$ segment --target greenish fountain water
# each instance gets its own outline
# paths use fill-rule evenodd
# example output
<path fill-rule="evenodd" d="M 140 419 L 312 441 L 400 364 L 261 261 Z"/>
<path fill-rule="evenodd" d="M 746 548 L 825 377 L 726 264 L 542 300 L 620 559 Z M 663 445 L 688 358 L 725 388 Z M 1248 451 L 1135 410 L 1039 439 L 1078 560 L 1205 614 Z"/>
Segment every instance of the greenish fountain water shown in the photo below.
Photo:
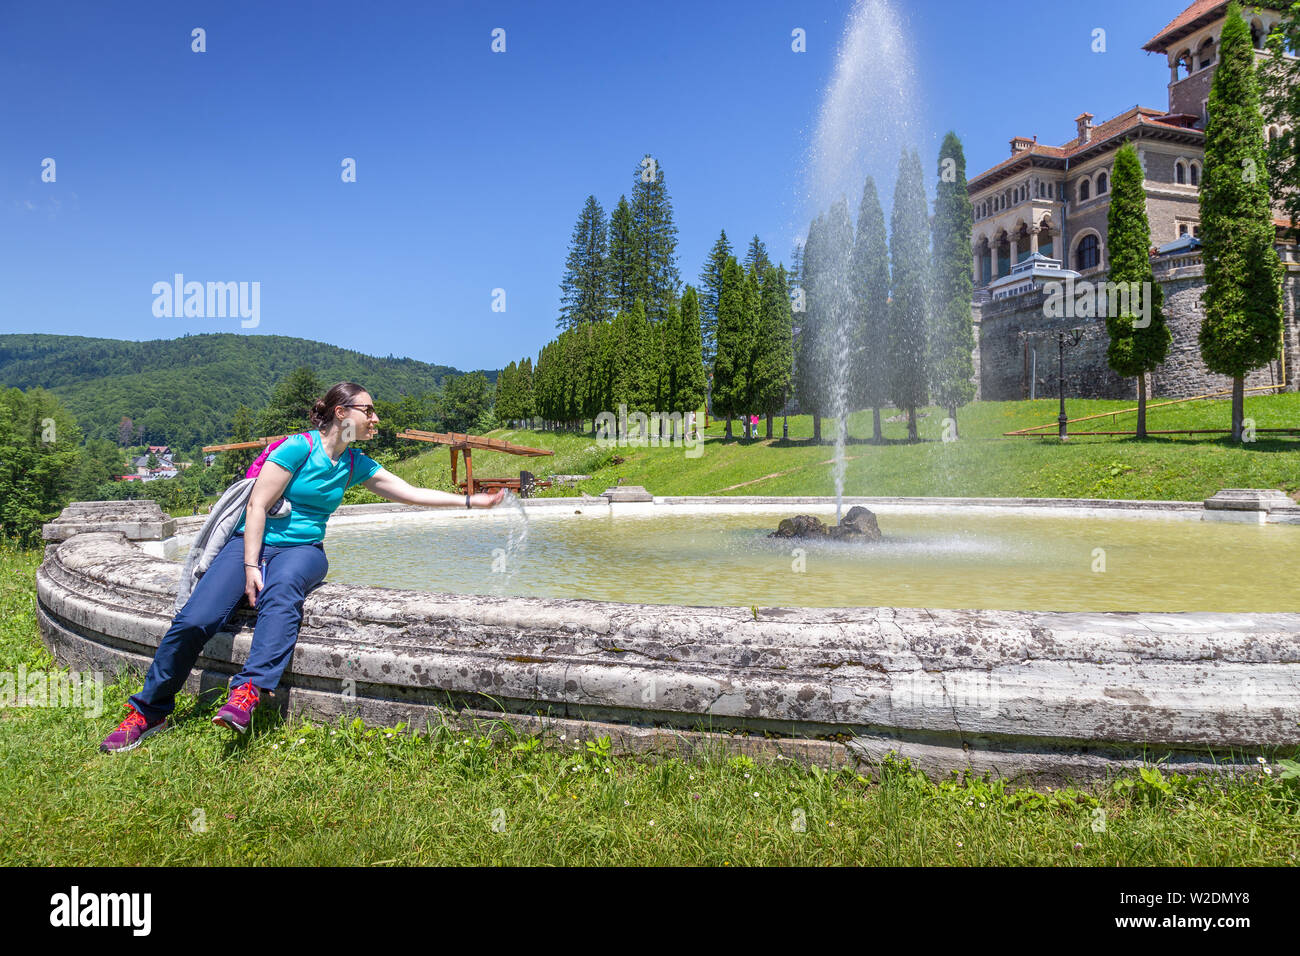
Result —
<path fill-rule="evenodd" d="M 879 513 L 884 542 L 864 546 L 768 539 L 781 515 L 774 513 L 533 515 L 525 552 L 507 552 L 514 520 L 506 515 L 456 521 L 417 521 L 332 528 L 326 538 L 330 582 L 423 590 L 704 606 L 874 606 L 1089 611 L 1211 611 L 1260 612 L 1300 610 L 1295 584 L 1300 570 L 1300 526 L 1213 523 L 1173 519 L 1095 518 L 976 514 L 955 510 L 939 514 Z M 833 521 L 834 507 L 799 507 Z"/>

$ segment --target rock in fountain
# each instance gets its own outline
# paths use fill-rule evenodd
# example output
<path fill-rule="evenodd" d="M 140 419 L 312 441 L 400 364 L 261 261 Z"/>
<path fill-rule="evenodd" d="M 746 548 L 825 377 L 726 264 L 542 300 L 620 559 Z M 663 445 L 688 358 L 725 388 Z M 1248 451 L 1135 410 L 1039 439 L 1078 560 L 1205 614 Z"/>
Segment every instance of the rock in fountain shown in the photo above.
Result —
<path fill-rule="evenodd" d="M 837 526 L 828 526 L 815 516 L 801 515 L 781 520 L 777 530 L 768 537 L 781 538 L 822 538 L 858 542 L 873 542 L 881 540 L 882 536 L 874 513 L 861 506 L 854 506 Z"/>

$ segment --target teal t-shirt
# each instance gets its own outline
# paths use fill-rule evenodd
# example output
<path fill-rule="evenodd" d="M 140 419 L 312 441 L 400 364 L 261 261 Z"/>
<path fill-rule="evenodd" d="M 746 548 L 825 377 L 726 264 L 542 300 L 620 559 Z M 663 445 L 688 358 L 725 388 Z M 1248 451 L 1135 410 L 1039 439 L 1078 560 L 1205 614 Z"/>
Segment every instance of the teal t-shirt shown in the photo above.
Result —
<path fill-rule="evenodd" d="M 291 436 L 270 452 L 266 460 L 275 463 L 293 474 L 283 494 L 293 506 L 289 516 L 267 517 L 263 542 L 275 546 L 290 546 L 324 541 L 327 519 L 340 505 L 346 487 L 364 482 L 380 470 L 381 465 L 350 445 L 338 462 L 332 461 L 324 450 L 319 431 L 313 429 L 311 447 L 302 434 Z M 245 525 L 245 517 L 241 516 L 234 533 L 243 533 Z M 349 455 L 355 455 L 349 482 Z"/>

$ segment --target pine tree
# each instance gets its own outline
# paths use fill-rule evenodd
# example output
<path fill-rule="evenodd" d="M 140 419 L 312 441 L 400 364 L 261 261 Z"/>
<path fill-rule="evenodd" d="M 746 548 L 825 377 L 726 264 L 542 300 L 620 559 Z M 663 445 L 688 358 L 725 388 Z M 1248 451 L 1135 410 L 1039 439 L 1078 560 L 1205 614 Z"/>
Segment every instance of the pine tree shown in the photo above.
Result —
<path fill-rule="evenodd" d="M 1220 39 L 1219 61 L 1211 86 L 1206 130 L 1205 167 L 1200 202 L 1206 290 L 1203 296 L 1205 312 L 1200 333 L 1200 349 L 1209 371 L 1232 376 L 1232 441 L 1241 441 L 1244 415 L 1244 378 L 1248 372 L 1266 364 L 1278 354 L 1282 327 L 1281 264 L 1274 245 L 1275 235 L 1268 192 L 1265 144 L 1252 42 L 1238 2 L 1230 3 Z"/>
<path fill-rule="evenodd" d="M 701 276 L 700 307 L 700 319 L 704 361 L 706 366 L 712 367 L 716 350 L 717 311 L 723 271 L 727 260 L 733 253 L 724 229 L 718 239 L 713 246 Z"/>
<path fill-rule="evenodd" d="M 732 418 L 743 410 L 747 392 L 746 368 L 752 347 L 746 312 L 746 279 L 744 271 L 734 257 L 729 257 L 724 267 L 718 307 L 717 348 L 714 360 L 712 396 L 715 414 L 726 419 L 725 437 L 731 439 Z"/>
<path fill-rule="evenodd" d="M 607 314 L 614 315 L 630 310 L 636 299 L 638 282 L 633 219 L 631 208 L 625 196 L 621 196 L 610 217 L 608 249 L 606 264 L 606 286 L 609 297 L 609 308 Z"/>
<path fill-rule="evenodd" d="M 793 355 L 791 302 L 785 269 L 768 266 L 761 288 L 761 303 L 755 335 L 754 388 L 754 407 L 766 415 L 766 439 L 773 438 L 773 415 L 783 406 L 791 380 Z"/>
<path fill-rule="evenodd" d="M 760 281 L 772 264 L 767 254 L 765 246 L 756 233 L 751 240 L 744 262 L 746 271 L 754 272 L 760 277 Z"/>
<path fill-rule="evenodd" d="M 558 328 L 567 329 L 579 324 L 595 322 L 605 317 L 608 303 L 607 276 L 605 259 L 607 250 L 607 228 L 603 210 L 594 196 L 589 195 L 574 228 L 561 286 L 561 314 L 557 322 Z"/>
<path fill-rule="evenodd" d="M 669 306 L 677 300 L 681 284 L 676 262 L 677 229 L 674 223 L 671 203 L 666 188 L 664 170 L 657 160 L 647 154 L 638 166 L 634 178 L 631 203 L 634 259 L 634 288 L 636 296 L 642 299 L 648 321 L 655 324 L 666 317 Z"/>
<path fill-rule="evenodd" d="M 1111 182 L 1111 200 L 1108 213 L 1109 281 L 1141 289 L 1143 311 L 1150 310 L 1139 320 L 1132 308 L 1125 314 L 1105 316 L 1110 340 L 1107 355 L 1109 365 L 1118 375 L 1138 378 L 1139 405 L 1136 431 L 1138 439 L 1146 439 L 1146 374 L 1154 370 L 1165 360 L 1172 337 L 1163 316 L 1163 289 L 1155 280 L 1150 258 L 1151 239 L 1146 206 L 1145 176 L 1135 147 L 1131 143 L 1123 146 L 1116 154 Z M 1134 327 L 1140 320 L 1146 327 Z M 1130 297 L 1130 306 L 1136 305 Z"/>
<path fill-rule="evenodd" d="M 867 176 L 860 204 L 851 267 L 854 285 L 855 313 L 853 328 L 854 367 L 852 386 L 855 407 L 871 407 L 873 413 L 873 442 L 883 442 L 880 409 L 889 399 L 888 331 L 890 270 L 888 241 L 884 215 L 873 178 Z"/>
<path fill-rule="evenodd" d="M 889 346 L 891 375 L 890 392 L 893 405 L 907 411 L 909 440 L 918 441 L 916 410 L 928 403 L 927 350 L 927 311 L 930 282 L 930 264 L 928 204 L 924 188 L 924 174 L 918 153 L 904 151 L 900 161 L 891 220 L 891 279 L 892 299 L 890 311 Z"/>
<path fill-rule="evenodd" d="M 931 383 L 936 403 L 947 408 L 956 435 L 957 408 L 970 402 L 975 396 L 973 353 L 975 347 L 971 306 L 973 293 L 971 232 L 973 212 L 967 187 L 965 156 L 961 141 L 954 132 L 949 132 L 944 139 L 939 156 L 939 172 L 933 225 L 934 293 L 931 309 L 933 320 L 929 342 Z"/>
<path fill-rule="evenodd" d="M 674 352 L 674 370 L 673 403 L 669 411 L 680 411 L 684 416 L 688 413 L 697 411 L 704 402 L 706 377 L 702 351 L 699 298 L 694 287 L 687 285 L 681 299 L 677 346 Z"/>

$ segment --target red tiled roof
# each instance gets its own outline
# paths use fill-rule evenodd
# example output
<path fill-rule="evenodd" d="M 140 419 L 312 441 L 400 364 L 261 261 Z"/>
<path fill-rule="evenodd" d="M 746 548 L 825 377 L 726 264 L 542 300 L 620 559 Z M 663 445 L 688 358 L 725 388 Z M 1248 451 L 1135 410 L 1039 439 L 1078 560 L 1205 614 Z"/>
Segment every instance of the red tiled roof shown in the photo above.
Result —
<path fill-rule="evenodd" d="M 1104 141 L 1112 138 L 1140 125 L 1171 129 L 1187 132 L 1189 127 L 1163 121 L 1169 112 L 1138 106 L 1093 128 L 1089 142 L 1085 143 L 1078 137 L 1059 147 L 1045 146 L 1037 143 L 970 179 L 971 183 L 977 182 L 993 173 L 1030 155 L 1061 159 L 1071 157 Z"/>
<path fill-rule="evenodd" d="M 1191 32 L 1197 21 L 1204 18 L 1206 24 L 1226 15 L 1228 0 L 1196 0 L 1147 43 L 1143 49 L 1149 52 L 1164 53 L 1172 43 L 1182 39 Z M 1253 0 L 1242 7 L 1263 7 L 1273 9 L 1286 9 L 1289 5 L 1288 0 Z"/>
<path fill-rule="evenodd" d="M 1228 0 L 1196 0 L 1161 30 L 1142 48 L 1151 52 L 1164 52 L 1162 41 L 1165 37 L 1186 27 L 1201 17 L 1214 12 L 1217 7 L 1226 8 Z"/>

